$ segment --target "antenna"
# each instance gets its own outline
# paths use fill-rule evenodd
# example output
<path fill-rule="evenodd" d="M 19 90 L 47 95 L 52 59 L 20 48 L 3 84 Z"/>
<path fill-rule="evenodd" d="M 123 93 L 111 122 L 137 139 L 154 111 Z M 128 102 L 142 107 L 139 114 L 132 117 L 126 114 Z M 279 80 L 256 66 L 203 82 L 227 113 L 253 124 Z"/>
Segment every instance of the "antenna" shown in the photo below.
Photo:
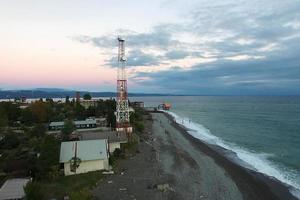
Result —
<path fill-rule="evenodd" d="M 117 93 L 116 114 L 116 130 L 119 131 L 124 131 L 128 132 L 128 127 L 130 127 L 129 114 L 129 106 L 127 88 L 127 82 L 125 66 L 126 66 L 125 47 L 125 40 L 119 36 L 118 35 L 117 41 L 118 39 L 118 64 L 117 85 Z"/>

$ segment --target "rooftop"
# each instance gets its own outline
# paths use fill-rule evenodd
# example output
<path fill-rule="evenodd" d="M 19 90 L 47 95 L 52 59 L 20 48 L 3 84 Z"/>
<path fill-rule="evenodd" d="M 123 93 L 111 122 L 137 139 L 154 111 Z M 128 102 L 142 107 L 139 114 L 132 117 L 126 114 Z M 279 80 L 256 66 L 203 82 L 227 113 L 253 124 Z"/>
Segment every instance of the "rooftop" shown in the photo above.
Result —
<path fill-rule="evenodd" d="M 60 156 L 60 163 L 62 163 L 69 162 L 75 155 L 75 146 L 77 142 L 77 157 L 81 159 L 83 161 L 93 160 L 106 159 L 108 158 L 107 149 L 107 141 L 106 139 L 103 139 L 99 140 L 93 140 L 75 141 L 63 142 L 61 143 Z"/>
<path fill-rule="evenodd" d="M 75 126 L 76 125 L 91 124 L 96 124 L 96 119 L 88 119 L 84 120 L 74 121 Z M 48 125 L 51 126 L 64 126 L 64 122 L 62 121 L 58 122 L 52 122 Z"/>
<path fill-rule="evenodd" d="M 127 142 L 127 137 L 125 132 L 109 131 L 101 131 L 97 130 L 99 131 L 87 131 L 77 132 L 79 135 L 81 140 L 85 140 L 102 139 L 108 139 L 108 142 Z"/>
<path fill-rule="evenodd" d="M 23 187 L 26 186 L 27 182 L 29 182 L 29 179 L 23 178 L 15 178 L 13 179 L 8 179 L 3 185 L 0 190 L 0 200 L 15 199 L 19 199 L 24 198 L 25 195 Z"/>

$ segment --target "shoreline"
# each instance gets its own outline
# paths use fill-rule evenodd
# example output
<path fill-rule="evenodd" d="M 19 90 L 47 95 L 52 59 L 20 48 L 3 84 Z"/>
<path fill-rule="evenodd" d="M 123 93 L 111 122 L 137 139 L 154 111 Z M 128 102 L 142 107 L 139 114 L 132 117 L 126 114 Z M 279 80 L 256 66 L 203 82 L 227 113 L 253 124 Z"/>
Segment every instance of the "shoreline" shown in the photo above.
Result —
<path fill-rule="evenodd" d="M 221 200 L 298 200 L 290 192 L 288 187 L 276 180 L 254 171 L 241 166 L 232 159 L 228 150 L 226 151 L 220 147 L 208 144 L 196 138 L 189 134 L 184 126 L 175 122 L 173 116 L 164 112 L 159 111 L 157 112 L 148 112 L 143 116 L 145 125 L 144 131 L 138 134 L 139 140 L 135 147 L 135 150 L 130 152 L 125 159 L 118 160 L 118 164 L 114 167 L 114 174 L 105 176 L 92 191 L 93 195 L 96 199 L 116 199 L 131 200 L 136 199 L 145 200 L 149 199 L 158 200 L 195 200 L 193 199 L 208 200 L 212 199 Z"/>
<path fill-rule="evenodd" d="M 235 182 L 237 186 L 242 193 L 244 199 L 271 199 L 288 200 L 286 199 L 294 200 L 298 200 L 290 191 L 290 186 L 286 185 L 278 180 L 256 171 L 246 168 L 235 162 L 226 155 L 226 151 L 235 154 L 235 153 L 229 150 L 223 148 L 219 146 L 209 144 L 199 139 L 194 137 L 188 133 L 188 129 L 182 125 L 175 122 L 174 117 L 169 114 L 165 112 L 160 112 L 163 114 L 172 122 L 172 126 L 174 126 L 186 139 L 190 141 L 193 146 L 205 154 L 210 157 L 221 167 L 228 173 Z"/>

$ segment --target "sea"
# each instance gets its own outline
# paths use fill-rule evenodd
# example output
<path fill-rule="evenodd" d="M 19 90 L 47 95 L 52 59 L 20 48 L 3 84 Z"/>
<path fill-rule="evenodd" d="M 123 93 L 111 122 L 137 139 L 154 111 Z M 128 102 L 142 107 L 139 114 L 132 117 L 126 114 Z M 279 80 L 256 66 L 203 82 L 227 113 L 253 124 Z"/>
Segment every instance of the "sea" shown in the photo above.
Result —
<path fill-rule="evenodd" d="M 195 137 L 210 144 L 218 145 L 235 153 L 238 159 L 248 167 L 252 169 L 274 178 L 289 186 L 291 191 L 296 197 L 300 198 L 300 96 L 197 96 L 162 96 L 160 97 L 138 97 L 129 99 L 132 101 L 144 101 L 145 106 L 157 106 L 162 103 L 171 103 L 172 107 L 169 113 L 174 116 L 177 122 L 190 129 L 189 133 Z"/>

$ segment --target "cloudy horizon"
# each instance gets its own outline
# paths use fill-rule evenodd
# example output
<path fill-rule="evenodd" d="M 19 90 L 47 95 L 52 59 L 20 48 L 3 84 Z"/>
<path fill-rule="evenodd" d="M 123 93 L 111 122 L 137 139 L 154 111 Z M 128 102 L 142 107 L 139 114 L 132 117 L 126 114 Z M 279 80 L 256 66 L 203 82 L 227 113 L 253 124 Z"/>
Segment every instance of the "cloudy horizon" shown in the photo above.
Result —
<path fill-rule="evenodd" d="M 0 2 L 1 41 L 0 68 L 0 89 L 41 88 L 45 87 L 97 91 L 115 91 L 116 73 L 117 35 L 122 36 L 126 41 L 127 68 L 129 92 L 207 95 L 300 95 L 300 2 L 295 0 L 283 1 L 259 0 L 249 1 L 217 0 L 212 2 L 207 0 L 191 0 L 185 1 L 155 0 L 150 2 L 136 1 L 125 2 L 115 1 L 36 1 L 32 0 L 21 2 L 13 0 L 8 2 Z"/>

